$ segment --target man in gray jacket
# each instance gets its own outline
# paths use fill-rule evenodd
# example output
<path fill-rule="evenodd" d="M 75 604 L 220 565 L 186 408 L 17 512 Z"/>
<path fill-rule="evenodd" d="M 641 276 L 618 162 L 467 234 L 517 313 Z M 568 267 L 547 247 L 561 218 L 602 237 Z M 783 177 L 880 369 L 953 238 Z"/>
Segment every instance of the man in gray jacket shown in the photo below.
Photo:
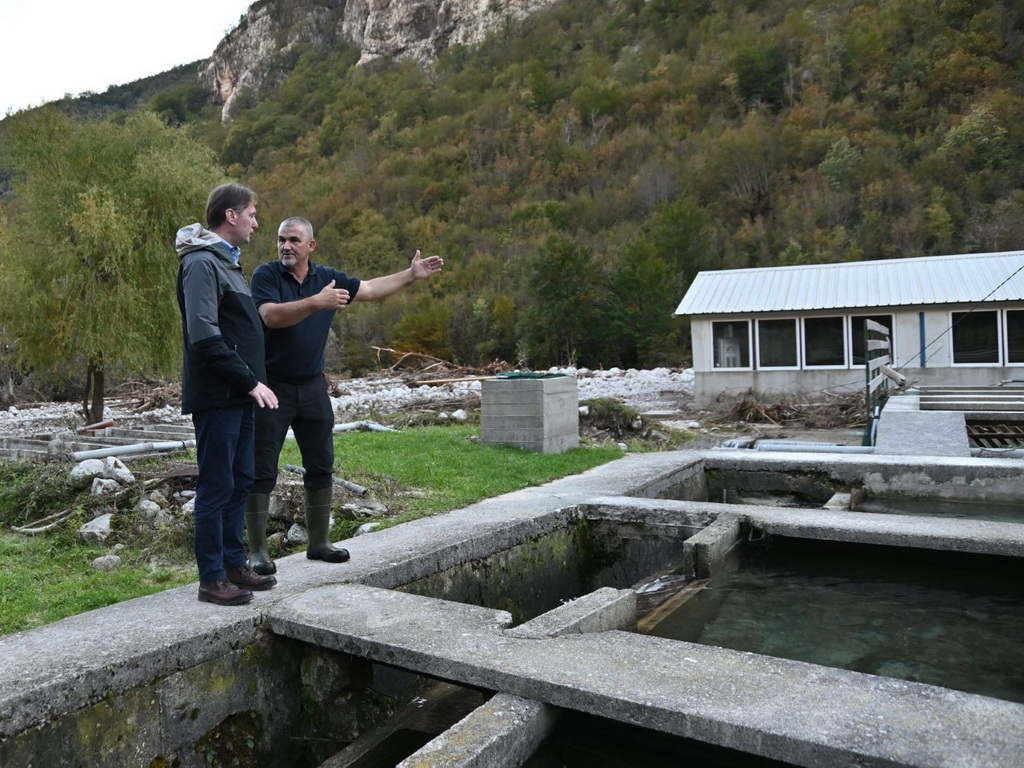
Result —
<path fill-rule="evenodd" d="M 207 230 L 197 223 L 178 230 L 175 247 L 181 261 L 177 282 L 177 297 L 182 317 L 183 349 L 182 413 L 192 415 L 196 433 L 198 476 L 195 501 L 195 550 L 200 579 L 198 600 L 223 605 L 237 605 L 251 601 L 253 590 L 269 590 L 276 582 L 275 577 L 258 575 L 248 567 L 244 544 L 244 503 L 254 480 L 254 407 L 277 409 L 277 397 L 266 384 L 262 325 L 240 265 L 240 246 L 248 243 L 257 227 L 255 192 L 239 184 L 225 184 L 211 191 L 206 207 Z"/>

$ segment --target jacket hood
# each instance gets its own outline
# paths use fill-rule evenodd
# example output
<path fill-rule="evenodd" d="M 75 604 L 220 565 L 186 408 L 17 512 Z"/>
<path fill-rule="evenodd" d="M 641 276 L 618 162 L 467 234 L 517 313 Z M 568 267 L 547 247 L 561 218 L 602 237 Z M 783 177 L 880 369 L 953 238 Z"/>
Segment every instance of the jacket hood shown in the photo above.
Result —
<path fill-rule="evenodd" d="M 183 258 L 187 254 L 198 250 L 207 249 L 218 244 L 225 245 L 224 239 L 204 228 L 199 222 L 185 226 L 178 230 L 175 241 L 175 248 L 179 258 Z"/>

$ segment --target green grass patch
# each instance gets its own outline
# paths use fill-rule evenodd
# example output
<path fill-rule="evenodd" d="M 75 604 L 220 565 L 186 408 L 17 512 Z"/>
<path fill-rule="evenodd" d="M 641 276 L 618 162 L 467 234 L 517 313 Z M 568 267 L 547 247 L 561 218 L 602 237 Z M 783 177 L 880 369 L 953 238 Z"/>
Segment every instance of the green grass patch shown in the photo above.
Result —
<path fill-rule="evenodd" d="M 392 524 L 460 508 L 481 500 L 579 473 L 621 457 L 622 450 L 614 446 L 575 448 L 559 454 L 541 454 L 512 447 L 481 443 L 473 438 L 479 438 L 479 426 L 454 425 L 410 429 L 392 432 L 346 432 L 335 437 L 335 460 L 336 476 L 368 488 L 373 496 L 387 505 L 390 513 L 384 524 Z M 281 463 L 302 464 L 295 441 L 286 441 Z"/>
<path fill-rule="evenodd" d="M 102 547 L 82 544 L 68 534 L 32 537 L 0 531 L 0 635 L 33 628 L 66 617 L 195 581 L 196 568 L 170 564 L 152 569 L 148 563 L 125 563 L 114 571 L 99 572 L 90 565 L 94 559 L 110 552 Z"/>
<path fill-rule="evenodd" d="M 98 501 L 65 479 L 70 466 L 60 462 L 0 462 L 0 635 L 28 629 L 75 614 L 195 581 L 197 577 L 188 531 L 171 534 L 141 528 L 130 507 L 144 493 L 141 487 L 115 515 L 114 541 L 121 543 L 123 564 L 113 571 L 99 572 L 92 567 L 92 560 L 112 550 L 78 541 L 76 533 Z M 582 472 L 622 456 L 622 450 L 615 446 L 583 447 L 558 454 L 539 454 L 510 447 L 480 444 L 478 426 L 451 425 L 412 428 L 391 432 L 349 432 L 336 435 L 336 475 L 368 488 L 371 496 L 386 505 L 389 513 L 379 520 L 386 526 L 463 507 L 481 500 Z M 31 536 L 12 532 L 10 528 L 65 509 L 79 510 L 65 522 L 47 533 Z M 160 466 L 153 459 L 130 463 L 137 477 L 160 475 Z M 349 537 L 362 521 L 340 519 L 331 534 L 337 540 Z M 295 441 L 286 441 L 281 464 L 302 464 Z M 339 489 L 335 498 L 342 499 L 346 493 Z"/>

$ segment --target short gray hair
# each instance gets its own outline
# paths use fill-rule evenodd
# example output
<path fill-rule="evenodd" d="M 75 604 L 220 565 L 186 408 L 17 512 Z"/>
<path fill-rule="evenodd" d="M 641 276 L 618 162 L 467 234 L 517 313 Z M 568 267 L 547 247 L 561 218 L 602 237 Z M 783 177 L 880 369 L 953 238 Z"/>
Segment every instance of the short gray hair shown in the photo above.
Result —
<path fill-rule="evenodd" d="M 283 227 L 302 227 L 306 232 L 311 240 L 314 238 L 313 226 L 306 218 L 297 216 L 295 217 L 290 217 L 281 222 L 279 229 Z"/>

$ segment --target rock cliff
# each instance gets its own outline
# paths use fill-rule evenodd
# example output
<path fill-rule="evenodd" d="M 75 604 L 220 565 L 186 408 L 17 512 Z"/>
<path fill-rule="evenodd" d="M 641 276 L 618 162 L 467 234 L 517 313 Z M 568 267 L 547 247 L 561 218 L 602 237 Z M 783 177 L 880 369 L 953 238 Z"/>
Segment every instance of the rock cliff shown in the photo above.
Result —
<path fill-rule="evenodd" d="M 258 0 L 250 8 L 237 27 L 224 38 L 200 72 L 200 83 L 217 103 L 223 104 L 222 118 L 226 123 L 239 105 L 239 97 L 248 90 L 256 92 L 286 75 L 288 54 L 299 44 L 309 44 L 324 48 L 339 39 L 358 45 L 361 51 L 360 65 L 378 58 L 411 58 L 427 66 L 448 46 L 453 44 L 474 45 L 482 42 L 487 33 L 553 4 L 556 0 L 333 0 L 290 0 Z"/>

